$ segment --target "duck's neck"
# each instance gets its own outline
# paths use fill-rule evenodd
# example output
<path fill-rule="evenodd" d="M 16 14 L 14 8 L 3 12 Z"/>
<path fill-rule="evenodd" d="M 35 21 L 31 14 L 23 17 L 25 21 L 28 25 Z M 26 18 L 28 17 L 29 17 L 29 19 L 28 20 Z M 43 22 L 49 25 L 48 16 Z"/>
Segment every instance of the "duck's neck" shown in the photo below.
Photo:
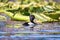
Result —
<path fill-rule="evenodd" d="M 31 23 L 36 24 L 34 21 L 31 21 Z"/>

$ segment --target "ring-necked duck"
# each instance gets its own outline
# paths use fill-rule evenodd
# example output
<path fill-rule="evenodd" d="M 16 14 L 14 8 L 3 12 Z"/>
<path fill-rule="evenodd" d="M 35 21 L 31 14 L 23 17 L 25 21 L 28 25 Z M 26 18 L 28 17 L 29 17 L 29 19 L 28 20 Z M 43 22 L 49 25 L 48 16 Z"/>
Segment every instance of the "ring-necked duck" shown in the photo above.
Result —
<path fill-rule="evenodd" d="M 30 22 L 25 22 L 23 25 L 23 26 L 27 26 L 31 28 L 35 28 L 33 27 L 37 24 L 34 22 L 35 16 L 34 15 L 30 15 L 29 19 L 30 17 Z"/>

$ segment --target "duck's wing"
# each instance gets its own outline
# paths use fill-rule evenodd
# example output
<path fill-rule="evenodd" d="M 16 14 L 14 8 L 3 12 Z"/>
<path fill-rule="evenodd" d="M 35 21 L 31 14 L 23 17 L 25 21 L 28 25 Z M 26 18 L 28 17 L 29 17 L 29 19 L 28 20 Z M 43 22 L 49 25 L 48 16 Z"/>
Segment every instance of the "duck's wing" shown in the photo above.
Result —
<path fill-rule="evenodd" d="M 29 26 L 30 25 L 26 22 L 21 25 L 25 26 Z"/>

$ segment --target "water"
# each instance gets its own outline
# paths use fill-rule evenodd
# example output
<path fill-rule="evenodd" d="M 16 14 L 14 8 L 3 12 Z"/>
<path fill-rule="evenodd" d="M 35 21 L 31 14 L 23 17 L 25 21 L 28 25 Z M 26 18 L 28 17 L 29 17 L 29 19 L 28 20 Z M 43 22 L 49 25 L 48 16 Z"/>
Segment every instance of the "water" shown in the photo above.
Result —
<path fill-rule="evenodd" d="M 9 17 L 6 16 L 8 21 L 7 22 L 6 21 L 0 21 L 0 40 L 60 40 L 60 22 L 54 22 L 54 23 L 43 23 L 43 24 L 37 25 L 34 27 L 33 31 L 32 30 L 30 30 L 30 28 L 26 28 L 21 25 L 21 22 L 18 22 L 18 21 L 11 21 L 11 20 L 9 21 Z M 16 24 L 18 28 L 15 28 Z M 9 25 L 9 26 L 6 26 L 6 25 Z M 9 21 L 9 22 L 8 22 Z M 22 22 L 23 23 L 23 22 Z M 10 27 L 9 27 L 10 26 Z"/>
<path fill-rule="evenodd" d="M 39 35 L 39 36 L 35 34 L 36 35 L 26 36 L 0 36 L 0 40 L 60 40 L 60 36 L 54 35 Z"/>

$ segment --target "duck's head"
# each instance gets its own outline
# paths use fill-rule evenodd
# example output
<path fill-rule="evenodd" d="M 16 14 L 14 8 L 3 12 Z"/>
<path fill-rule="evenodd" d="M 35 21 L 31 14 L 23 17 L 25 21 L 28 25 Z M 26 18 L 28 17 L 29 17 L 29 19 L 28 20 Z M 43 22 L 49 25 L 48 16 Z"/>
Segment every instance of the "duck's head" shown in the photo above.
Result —
<path fill-rule="evenodd" d="M 35 17 L 34 15 L 30 15 L 30 22 L 34 21 Z"/>

